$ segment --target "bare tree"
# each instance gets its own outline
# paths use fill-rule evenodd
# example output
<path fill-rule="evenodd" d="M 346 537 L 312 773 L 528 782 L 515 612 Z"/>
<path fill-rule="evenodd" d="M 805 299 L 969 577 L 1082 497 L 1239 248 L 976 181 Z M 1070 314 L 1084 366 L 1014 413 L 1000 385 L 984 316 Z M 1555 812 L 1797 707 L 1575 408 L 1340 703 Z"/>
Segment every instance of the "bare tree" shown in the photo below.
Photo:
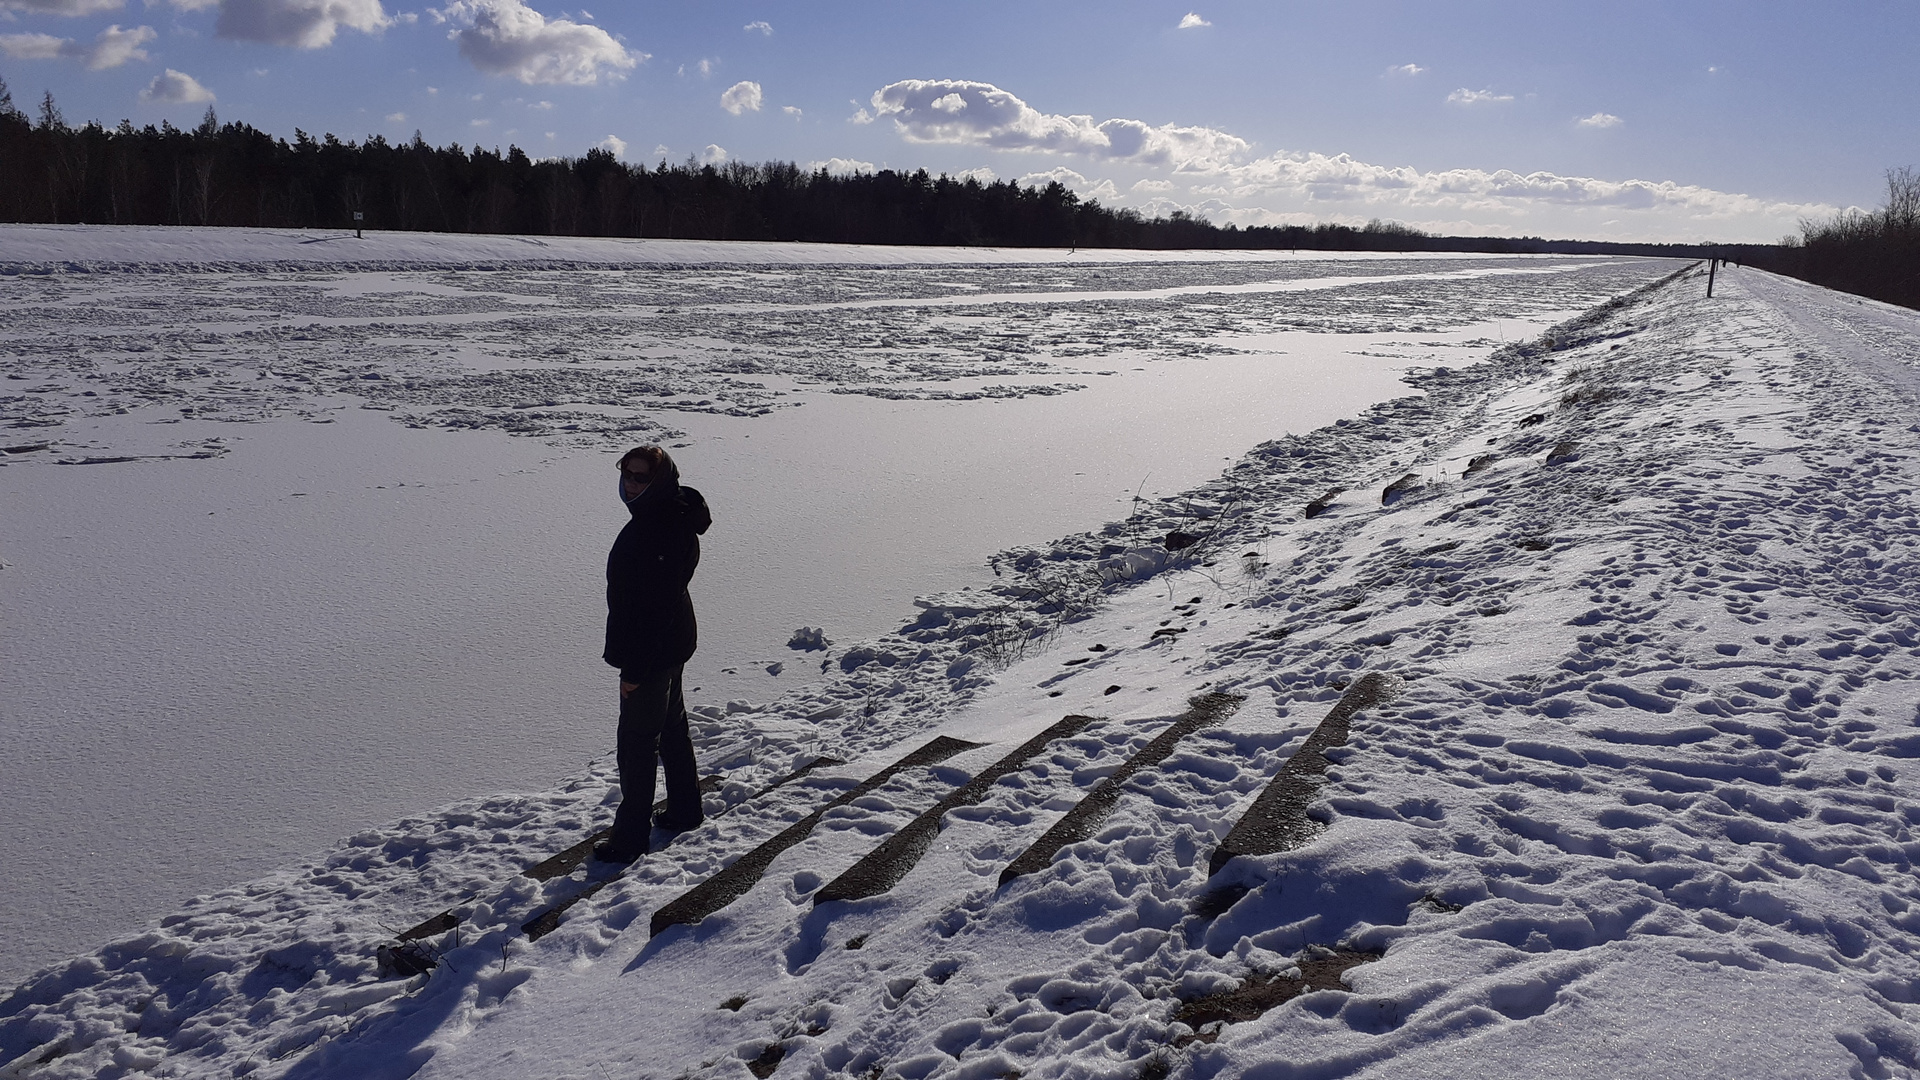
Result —
<path fill-rule="evenodd" d="M 1887 171 L 1887 204 L 1883 213 L 1885 225 L 1889 232 L 1909 234 L 1920 231 L 1920 171 L 1910 165 Z"/>
<path fill-rule="evenodd" d="M 69 129 L 62 113 L 58 107 L 50 90 L 44 92 L 41 107 L 41 117 L 39 126 L 42 131 L 64 133 Z"/>
<path fill-rule="evenodd" d="M 0 120 L 19 121 L 23 123 L 26 119 L 26 115 L 15 105 L 10 91 L 3 77 L 0 77 Z"/>

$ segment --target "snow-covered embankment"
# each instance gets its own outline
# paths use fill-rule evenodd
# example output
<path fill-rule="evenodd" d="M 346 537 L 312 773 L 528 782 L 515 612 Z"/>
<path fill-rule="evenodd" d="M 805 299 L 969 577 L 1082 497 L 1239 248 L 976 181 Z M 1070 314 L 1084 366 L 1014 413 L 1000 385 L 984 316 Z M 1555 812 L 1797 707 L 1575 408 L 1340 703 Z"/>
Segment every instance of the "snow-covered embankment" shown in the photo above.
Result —
<path fill-rule="evenodd" d="M 702 716 L 703 764 L 729 773 L 710 822 L 571 911 L 559 930 L 528 946 L 518 928 L 529 913 L 580 886 L 514 876 L 607 816 L 604 767 L 564 792 L 486 800 L 355 837 L 324 862 L 199 900 L 149 933 L 48 971 L 0 1004 L 0 1055 L 13 1075 L 574 1076 L 997 1076 L 1912 1075 L 1920 1066 L 1913 879 L 1920 597 L 1915 558 L 1920 318 L 1739 270 L 1707 301 L 1695 275 L 1606 306 L 1475 368 L 1426 375 L 1425 391 L 1322 431 L 1261 446 L 1216 482 L 1091 534 L 1007 557 L 1001 595 L 933 597 L 915 625 L 839 658 L 830 680 L 762 712 Z M 1357 715 L 1313 811 L 1328 827 L 1304 848 L 1206 870 L 1211 849 L 1357 674 L 1373 669 L 1405 678 L 1405 696 Z M 646 935 L 649 913 L 936 730 L 990 744 L 898 779 L 834 812 L 739 901 L 699 925 Z M 812 906 L 811 894 L 945 792 L 1070 712 L 1097 718 L 954 814 L 921 864 L 884 896 Z M 999 887 L 1000 869 L 1202 691 L 1245 696 L 1243 705 L 1132 781 L 1105 828 L 1040 871 Z M 1316 990 L 1237 1023 L 1192 1027 L 1175 1018 L 1185 1002 L 1292 971 L 1327 947 L 1365 954 L 1337 990 Z M 438 971 L 409 980 L 379 978 L 372 950 L 396 930 L 452 903 L 462 918 Z M 852 761 L 756 799 L 760 784 L 820 752 Z M 1201 902 L 1225 884 L 1249 890 L 1223 913 Z M 1178 528 L 1202 542 L 1170 556 L 1161 539 Z M 1310 521 L 1301 508 L 1335 486 L 1347 490 Z"/>

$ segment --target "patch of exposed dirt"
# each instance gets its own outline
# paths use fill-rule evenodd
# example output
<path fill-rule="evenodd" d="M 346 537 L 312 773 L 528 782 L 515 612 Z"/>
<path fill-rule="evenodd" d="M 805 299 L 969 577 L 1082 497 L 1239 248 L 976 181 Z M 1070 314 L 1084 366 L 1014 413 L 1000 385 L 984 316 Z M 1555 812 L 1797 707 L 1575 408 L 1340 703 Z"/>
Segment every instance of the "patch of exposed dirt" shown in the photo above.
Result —
<path fill-rule="evenodd" d="M 1250 976 L 1240 987 L 1187 1001 L 1174 1013 L 1172 1019 L 1193 1029 L 1193 1033 L 1177 1038 L 1175 1046 L 1184 1046 L 1194 1041 L 1212 1043 L 1226 1025 L 1255 1019 L 1272 1009 L 1306 992 L 1320 990 L 1351 991 L 1342 979 L 1343 973 L 1354 967 L 1380 959 L 1381 953 L 1345 949 L 1317 950 L 1296 960 L 1299 976 L 1257 973 Z"/>

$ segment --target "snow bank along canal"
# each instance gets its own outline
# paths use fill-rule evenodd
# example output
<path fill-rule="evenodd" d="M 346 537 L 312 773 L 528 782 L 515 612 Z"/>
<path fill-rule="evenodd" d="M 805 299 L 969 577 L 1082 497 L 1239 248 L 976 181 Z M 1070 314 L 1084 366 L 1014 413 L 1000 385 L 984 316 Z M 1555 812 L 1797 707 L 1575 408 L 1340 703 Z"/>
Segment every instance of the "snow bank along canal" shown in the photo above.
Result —
<path fill-rule="evenodd" d="M 11 751 L 0 766 L 7 818 L 0 982 L 137 924 L 191 894 L 253 876 L 368 825 L 479 792 L 544 787 L 611 745 L 608 675 L 598 661 L 599 563 L 620 520 L 607 453 L 641 440 L 666 440 L 719 513 L 696 587 L 704 642 L 691 674 L 697 704 L 769 700 L 820 677 L 820 663 L 913 617 L 914 595 L 991 583 L 987 557 L 1128 514 L 1134 499 L 1189 488 L 1256 441 L 1315 428 L 1407 390 L 1398 375 L 1411 367 L 1471 362 L 1530 327 L 1656 276 L 1655 264 L 1610 260 L 1375 258 L 1203 262 L 1144 258 L 1095 265 L 429 270 L 186 269 L 134 264 L 103 272 L 0 275 L 3 431 L 0 599 L 7 612 L 0 694 Z M 827 654 L 785 648 L 796 626 L 820 626 L 836 644 Z M 112 230 L 90 230 L 90 258 L 112 253 Z"/>

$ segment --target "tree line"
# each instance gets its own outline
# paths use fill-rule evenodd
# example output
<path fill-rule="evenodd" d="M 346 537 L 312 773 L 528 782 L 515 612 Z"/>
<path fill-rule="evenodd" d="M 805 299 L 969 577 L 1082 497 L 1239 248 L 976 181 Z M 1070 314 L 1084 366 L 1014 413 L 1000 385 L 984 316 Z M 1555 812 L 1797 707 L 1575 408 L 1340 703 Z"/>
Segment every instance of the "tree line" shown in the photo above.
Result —
<path fill-rule="evenodd" d="M 1508 237 L 1437 236 L 1397 223 L 1224 227 L 1179 210 L 1155 217 L 1082 199 L 1056 181 L 1040 186 L 890 170 L 839 175 L 786 162 L 633 165 L 600 148 L 576 158 L 533 159 L 520 148 L 433 147 L 419 135 L 402 144 L 374 135 L 359 143 L 297 130 L 291 143 L 243 123 L 222 123 L 210 107 L 198 127 L 68 124 L 49 92 L 32 118 L 17 106 L 0 78 L 0 222 L 386 229 L 410 231 L 918 245 L 1623 254 L 1680 257 L 1722 257 L 1908 307 L 1920 307 L 1920 173 L 1909 167 L 1888 172 L 1885 207 L 1802 223 L 1800 234 L 1775 245 L 1638 244 Z"/>
<path fill-rule="evenodd" d="M 1778 247 L 1753 253 L 1754 264 L 1831 288 L 1913 308 L 1920 308 L 1920 171 L 1906 166 L 1886 173 L 1886 205 L 1872 212 L 1845 212 L 1827 220 L 1802 222 L 1800 235 L 1787 237 Z"/>
<path fill-rule="evenodd" d="M 840 175 L 783 162 L 633 165 L 600 148 L 576 158 L 533 159 L 520 148 L 434 147 L 418 135 L 402 144 L 374 135 L 359 143 L 297 130 L 291 143 L 243 123 L 221 123 L 211 107 L 198 127 L 68 124 L 49 92 L 32 118 L 19 108 L 0 79 L 0 220 L 12 222 L 380 229 L 418 231 L 921 245 L 1423 251 L 1552 252 L 1699 255 L 1699 246 L 1552 241 L 1536 238 L 1436 236 L 1399 224 L 1224 227 L 1181 211 L 1155 217 L 1082 199 L 1056 181 L 1042 186 L 888 170 Z"/>

